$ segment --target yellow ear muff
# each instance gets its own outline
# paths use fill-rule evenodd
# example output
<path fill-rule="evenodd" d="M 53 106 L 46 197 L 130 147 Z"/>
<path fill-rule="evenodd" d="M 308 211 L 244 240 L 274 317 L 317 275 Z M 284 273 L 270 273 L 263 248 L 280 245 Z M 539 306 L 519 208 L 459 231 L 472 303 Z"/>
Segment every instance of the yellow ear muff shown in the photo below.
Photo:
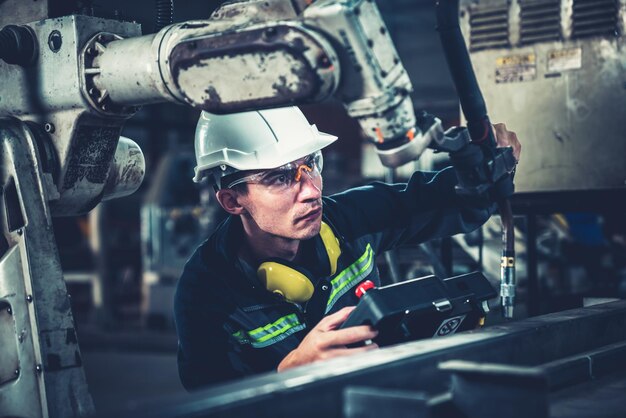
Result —
<path fill-rule="evenodd" d="M 275 293 L 280 295 L 290 302 L 303 303 L 308 301 L 312 296 L 314 291 L 314 287 L 305 270 L 289 263 L 283 260 L 278 261 L 274 260 L 269 260 L 262 263 L 257 270 L 257 275 L 268 291 Z M 325 247 L 329 262 L 330 268 L 330 276 L 336 273 L 338 259 L 341 253 L 339 242 L 332 230 L 326 223 L 322 222 L 320 232 L 320 236 Z"/>
<path fill-rule="evenodd" d="M 321 224 L 320 236 L 325 246 L 329 261 L 330 265 L 330 275 L 335 274 L 337 269 L 337 262 L 341 252 L 339 244 L 339 241 L 334 234 L 331 228 L 324 221 Z"/>
<path fill-rule="evenodd" d="M 303 303 L 307 301 L 312 297 L 314 290 L 313 285 L 308 277 L 303 273 L 294 268 L 275 261 L 268 261 L 261 264 L 257 270 L 257 275 L 268 291 L 275 293 L 280 295 L 290 302 Z"/>

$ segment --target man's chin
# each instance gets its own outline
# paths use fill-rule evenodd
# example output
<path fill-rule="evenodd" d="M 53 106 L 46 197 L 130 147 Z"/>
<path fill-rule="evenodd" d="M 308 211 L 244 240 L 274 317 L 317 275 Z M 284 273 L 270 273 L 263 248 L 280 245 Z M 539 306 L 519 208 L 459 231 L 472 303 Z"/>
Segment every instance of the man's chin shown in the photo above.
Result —
<path fill-rule="evenodd" d="M 313 223 L 312 223 L 308 225 L 298 233 L 298 237 L 297 239 L 301 240 L 305 240 L 310 239 L 314 237 L 320 233 L 321 225 L 321 216 L 320 218 Z"/>

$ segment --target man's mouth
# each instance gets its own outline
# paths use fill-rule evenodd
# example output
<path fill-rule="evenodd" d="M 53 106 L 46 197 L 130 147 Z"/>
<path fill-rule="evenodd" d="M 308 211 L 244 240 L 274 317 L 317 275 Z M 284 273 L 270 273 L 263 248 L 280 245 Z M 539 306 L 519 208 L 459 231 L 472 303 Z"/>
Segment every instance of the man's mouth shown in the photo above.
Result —
<path fill-rule="evenodd" d="M 314 220 L 320 215 L 322 211 L 322 207 L 319 207 L 315 209 L 308 212 L 302 216 L 297 218 L 295 222 L 306 221 L 310 221 Z"/>

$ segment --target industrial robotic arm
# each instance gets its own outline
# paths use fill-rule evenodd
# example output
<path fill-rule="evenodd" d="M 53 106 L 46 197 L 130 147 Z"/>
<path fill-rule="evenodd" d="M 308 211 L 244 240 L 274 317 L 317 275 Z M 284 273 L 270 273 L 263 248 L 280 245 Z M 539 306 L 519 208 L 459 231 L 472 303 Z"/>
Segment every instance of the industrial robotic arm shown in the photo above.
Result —
<path fill-rule="evenodd" d="M 122 125 L 141 105 L 160 102 L 173 102 L 216 113 L 224 113 L 320 101 L 333 96 L 343 102 L 349 115 L 357 119 L 367 137 L 373 142 L 384 165 L 394 167 L 416 159 L 432 140 L 443 135 L 440 122 L 434 118 L 416 119 L 410 97 L 412 86 L 375 3 L 369 0 L 267 1 L 252 0 L 225 4 L 207 20 L 186 22 L 165 27 L 156 34 L 139 36 L 138 25 L 83 16 L 70 16 L 23 25 L 24 38 L 36 46 L 22 65 L 0 63 L 0 70 L 7 81 L 0 86 L 0 97 L 12 97 L 0 102 L 0 116 L 16 116 L 45 130 L 40 141 L 47 143 L 54 169 L 51 208 L 53 215 L 69 215 L 87 212 L 102 199 L 134 191 L 140 184 L 142 169 L 137 146 L 125 140 L 125 151 L 116 148 Z M 106 172 L 115 154 L 119 175 L 112 177 Z M 98 142 L 98 156 L 93 152 Z"/>

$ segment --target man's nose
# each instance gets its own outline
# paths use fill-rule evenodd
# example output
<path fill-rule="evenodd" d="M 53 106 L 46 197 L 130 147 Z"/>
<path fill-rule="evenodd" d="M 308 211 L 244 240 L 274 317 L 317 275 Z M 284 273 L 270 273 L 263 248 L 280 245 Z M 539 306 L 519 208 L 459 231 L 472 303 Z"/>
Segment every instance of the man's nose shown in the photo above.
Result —
<path fill-rule="evenodd" d="M 321 174 L 314 172 L 303 172 L 300 178 L 299 185 L 299 195 L 301 200 L 318 199 L 321 197 Z"/>

